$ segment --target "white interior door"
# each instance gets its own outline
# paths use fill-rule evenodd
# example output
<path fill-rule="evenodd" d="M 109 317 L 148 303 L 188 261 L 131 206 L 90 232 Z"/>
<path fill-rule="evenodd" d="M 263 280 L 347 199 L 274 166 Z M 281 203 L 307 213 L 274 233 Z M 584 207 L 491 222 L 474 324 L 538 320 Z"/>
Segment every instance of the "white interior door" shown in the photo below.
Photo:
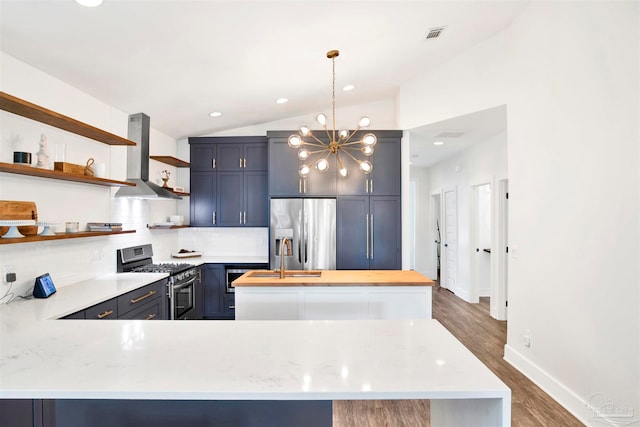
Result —
<path fill-rule="evenodd" d="M 443 281 L 442 286 L 453 291 L 456 287 L 457 265 L 457 249 L 458 245 L 457 232 L 457 196 L 455 188 L 444 189 L 444 230 L 442 244 L 442 252 L 443 258 L 442 271 Z"/>

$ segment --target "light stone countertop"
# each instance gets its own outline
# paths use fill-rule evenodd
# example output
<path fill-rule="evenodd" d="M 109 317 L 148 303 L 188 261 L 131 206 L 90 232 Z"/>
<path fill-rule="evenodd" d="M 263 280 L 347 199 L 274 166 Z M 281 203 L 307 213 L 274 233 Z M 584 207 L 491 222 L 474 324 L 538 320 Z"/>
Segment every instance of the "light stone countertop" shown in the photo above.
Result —
<path fill-rule="evenodd" d="M 338 321 L 220 321 L 52 320 L 163 278 L 165 274 L 125 273 L 114 274 L 62 288 L 49 299 L 18 301 L 0 306 L 0 398 L 57 398 L 213 400 L 266 400 L 403 399 L 454 399 L 495 397 L 510 402 L 510 390 L 436 320 Z"/>

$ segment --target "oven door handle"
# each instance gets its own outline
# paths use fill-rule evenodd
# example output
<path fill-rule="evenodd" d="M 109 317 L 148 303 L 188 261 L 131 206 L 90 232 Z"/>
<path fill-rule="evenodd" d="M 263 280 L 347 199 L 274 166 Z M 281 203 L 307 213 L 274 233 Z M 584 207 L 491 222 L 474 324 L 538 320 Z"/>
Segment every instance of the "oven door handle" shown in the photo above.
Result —
<path fill-rule="evenodd" d="M 196 281 L 196 277 L 194 275 L 194 277 L 190 279 L 186 282 L 176 285 L 174 283 L 173 288 L 174 290 L 178 290 L 187 287 Z"/>

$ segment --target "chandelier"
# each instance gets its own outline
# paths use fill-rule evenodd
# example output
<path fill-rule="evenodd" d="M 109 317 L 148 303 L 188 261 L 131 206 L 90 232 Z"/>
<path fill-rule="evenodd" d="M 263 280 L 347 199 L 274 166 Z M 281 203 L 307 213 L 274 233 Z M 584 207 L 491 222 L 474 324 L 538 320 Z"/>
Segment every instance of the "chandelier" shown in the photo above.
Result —
<path fill-rule="evenodd" d="M 365 159 L 373 155 L 377 139 L 373 133 L 367 133 L 358 140 L 351 140 L 360 129 L 370 126 L 370 118 L 364 115 L 359 121 L 356 129 L 351 131 L 343 129 L 336 133 L 335 120 L 335 59 L 339 54 L 339 50 L 330 50 L 326 55 L 332 62 L 333 77 L 332 84 L 332 107 L 331 130 L 327 125 L 327 116 L 323 113 L 318 113 L 314 119 L 324 128 L 328 142 L 316 137 L 308 126 L 302 125 L 299 129 L 297 134 L 292 134 L 288 139 L 288 145 L 292 148 L 298 150 L 297 156 L 303 163 L 299 168 L 299 175 L 304 178 L 309 174 L 312 164 L 320 173 L 328 170 L 330 165 L 329 158 L 332 154 L 335 158 L 339 176 L 346 177 L 349 173 L 344 161 L 355 162 L 362 173 L 368 174 L 374 169 L 371 161 Z"/>

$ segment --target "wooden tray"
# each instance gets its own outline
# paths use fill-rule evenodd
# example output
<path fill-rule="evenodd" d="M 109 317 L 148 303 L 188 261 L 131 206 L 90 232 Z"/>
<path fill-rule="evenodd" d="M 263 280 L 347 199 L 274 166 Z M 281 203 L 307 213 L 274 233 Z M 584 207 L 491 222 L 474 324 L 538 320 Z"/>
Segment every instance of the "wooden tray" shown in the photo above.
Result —
<path fill-rule="evenodd" d="M 5 220 L 38 220 L 36 205 L 35 202 L 29 201 L 12 201 L 0 200 L 0 219 Z M 18 229 L 23 235 L 36 235 L 38 230 L 38 226 L 19 226 Z M 4 235 L 8 231 L 9 227 L 0 227 L 0 235 Z"/>
<path fill-rule="evenodd" d="M 85 173 L 85 165 L 80 165 L 64 162 L 54 162 L 54 170 L 68 173 L 84 175 Z"/>

